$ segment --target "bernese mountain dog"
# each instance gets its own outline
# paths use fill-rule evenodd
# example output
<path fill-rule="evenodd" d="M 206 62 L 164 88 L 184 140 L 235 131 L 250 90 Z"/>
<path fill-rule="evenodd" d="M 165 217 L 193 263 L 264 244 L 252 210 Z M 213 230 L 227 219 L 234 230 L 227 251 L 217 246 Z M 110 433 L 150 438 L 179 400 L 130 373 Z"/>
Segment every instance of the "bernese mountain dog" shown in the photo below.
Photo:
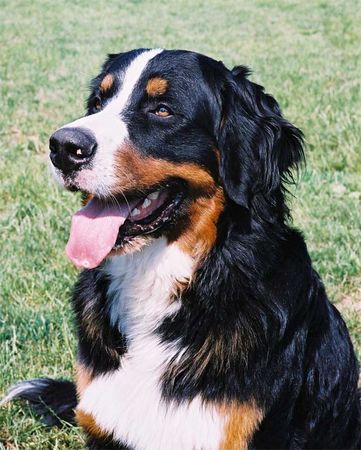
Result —
<path fill-rule="evenodd" d="M 302 235 L 289 224 L 289 211 L 285 202 L 287 181 L 292 181 L 292 170 L 303 160 L 302 133 L 282 116 L 278 103 L 259 86 L 247 79 L 248 69 L 240 65 L 229 71 L 221 62 L 190 51 L 151 49 L 139 49 L 109 56 L 92 85 L 85 116 L 58 129 L 50 138 L 50 157 L 56 179 L 68 189 L 83 192 L 84 206 L 73 215 L 66 253 L 75 266 L 82 268 L 72 299 L 78 333 L 76 382 L 43 378 L 18 383 L 3 400 L 19 397 L 28 400 L 48 424 L 75 420 L 86 432 L 88 449 L 185 450 L 296 449 L 361 449 L 360 396 L 358 389 L 358 365 L 345 323 L 326 295 L 322 282 L 313 268 Z"/>

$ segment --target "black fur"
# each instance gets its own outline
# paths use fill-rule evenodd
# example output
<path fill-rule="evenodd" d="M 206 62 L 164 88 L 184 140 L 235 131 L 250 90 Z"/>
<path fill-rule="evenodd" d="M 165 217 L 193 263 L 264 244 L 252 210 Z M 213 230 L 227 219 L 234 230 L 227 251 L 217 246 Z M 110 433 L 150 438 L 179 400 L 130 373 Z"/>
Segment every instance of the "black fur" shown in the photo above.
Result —
<path fill-rule="evenodd" d="M 48 378 L 39 378 L 24 382 L 14 386 L 14 391 L 19 390 L 19 392 L 11 397 L 12 399 L 17 398 L 27 401 L 36 414 L 40 416 L 43 423 L 48 426 L 61 426 L 63 422 L 74 423 L 74 410 L 77 404 L 76 391 L 74 383 L 64 380 L 56 380 Z M 20 389 L 22 384 L 24 389 Z"/>
<path fill-rule="evenodd" d="M 223 111 L 224 123 L 219 132 L 218 140 L 221 156 L 220 173 L 224 187 L 230 199 L 239 205 L 248 208 L 255 207 L 254 200 L 263 195 L 268 202 L 268 206 L 276 206 L 270 213 L 283 213 L 283 199 L 279 193 L 283 188 L 281 181 L 299 161 L 303 159 L 302 134 L 299 130 L 283 118 L 279 106 L 272 96 L 264 93 L 264 88 L 247 80 L 248 69 L 240 66 L 233 69 L 228 76 L 227 83 L 224 89 L 224 106 Z"/>
<path fill-rule="evenodd" d="M 91 450 L 133 450 L 131 447 L 117 443 L 116 443 L 110 439 L 98 439 L 94 437 L 89 437 L 87 440 L 87 448 Z"/>
<path fill-rule="evenodd" d="M 74 289 L 73 300 L 73 304 L 78 330 L 78 361 L 91 369 L 93 375 L 104 373 L 119 367 L 120 363 L 120 357 L 126 350 L 126 344 L 124 336 L 120 334 L 119 330 L 111 326 L 108 316 L 109 301 L 107 297 L 108 280 L 102 273 L 97 270 L 86 270 L 81 274 L 77 283 Z M 89 333 L 90 329 L 95 331 L 90 337 Z"/>

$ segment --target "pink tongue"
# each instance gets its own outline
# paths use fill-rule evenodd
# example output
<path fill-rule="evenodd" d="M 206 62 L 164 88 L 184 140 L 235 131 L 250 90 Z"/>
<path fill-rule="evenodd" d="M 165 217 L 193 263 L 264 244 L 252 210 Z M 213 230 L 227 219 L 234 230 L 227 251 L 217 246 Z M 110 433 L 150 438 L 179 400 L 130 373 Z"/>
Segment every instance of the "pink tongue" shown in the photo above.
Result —
<path fill-rule="evenodd" d="M 70 236 L 66 248 L 66 253 L 69 259 L 79 268 L 93 268 L 99 265 L 114 247 L 120 227 L 122 226 L 129 214 L 131 209 L 136 205 L 136 201 L 132 203 L 113 206 L 104 204 L 100 200 L 93 198 L 86 206 L 74 214 L 72 218 Z"/>

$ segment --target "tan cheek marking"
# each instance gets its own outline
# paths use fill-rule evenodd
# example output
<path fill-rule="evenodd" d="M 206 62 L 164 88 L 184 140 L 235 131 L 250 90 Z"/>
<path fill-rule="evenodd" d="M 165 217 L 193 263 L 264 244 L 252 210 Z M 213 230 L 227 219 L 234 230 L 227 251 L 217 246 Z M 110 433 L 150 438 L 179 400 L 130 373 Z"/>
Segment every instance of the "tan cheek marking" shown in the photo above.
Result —
<path fill-rule="evenodd" d="M 246 450 L 255 432 L 258 428 L 262 420 L 264 415 L 262 410 L 256 406 L 254 402 L 241 404 L 225 405 L 221 408 L 223 413 L 227 416 L 224 439 L 219 450 Z"/>
<path fill-rule="evenodd" d="M 183 232 L 178 240 L 178 243 L 182 250 L 193 256 L 197 259 L 204 258 L 209 252 L 215 243 L 217 236 L 217 223 L 222 212 L 223 212 L 225 200 L 222 188 L 218 187 L 217 186 L 215 194 L 211 197 L 201 197 L 195 200 L 190 210 L 190 220 L 187 228 Z"/>
<path fill-rule="evenodd" d="M 80 427 L 82 427 L 85 432 L 97 438 L 103 439 L 109 437 L 109 434 L 100 428 L 96 423 L 94 417 L 90 414 L 83 411 L 77 408 L 76 413 L 76 421 Z"/>
<path fill-rule="evenodd" d="M 170 241 L 177 241 L 182 250 L 198 259 L 202 258 L 210 251 L 217 237 L 217 229 L 216 225 L 223 210 L 225 201 L 223 191 L 215 182 L 211 175 L 204 169 L 195 163 L 177 163 L 140 155 L 137 150 L 129 146 L 124 146 L 119 150 L 116 161 L 117 184 L 114 189 L 119 192 L 130 190 L 142 191 L 171 177 L 183 179 L 187 181 L 194 200 L 189 213 L 189 222 L 184 229 L 174 229 L 173 236 L 169 236 Z"/>
<path fill-rule="evenodd" d="M 168 87 L 168 81 L 165 79 L 159 77 L 155 77 L 148 80 L 146 87 L 146 91 L 148 95 L 153 97 L 158 96 L 163 94 L 167 91 Z"/>
<path fill-rule="evenodd" d="M 76 388 L 78 397 L 80 397 L 84 391 L 87 386 L 91 383 L 92 379 L 92 375 L 90 370 L 84 365 L 80 363 L 77 363 L 76 368 Z"/>
<path fill-rule="evenodd" d="M 211 196 L 215 193 L 215 186 L 213 178 L 208 172 L 197 165 L 192 163 L 176 163 L 151 157 L 143 156 L 138 153 L 135 149 L 129 146 L 123 146 L 117 154 L 115 163 L 117 176 L 117 183 L 114 189 L 119 192 L 133 190 L 141 191 L 165 180 L 171 177 L 178 177 L 187 181 L 193 190 L 203 194 Z"/>
<path fill-rule="evenodd" d="M 113 84 L 114 80 L 113 76 L 111 74 L 107 74 L 103 79 L 100 85 L 100 90 L 104 93 L 110 89 Z"/>

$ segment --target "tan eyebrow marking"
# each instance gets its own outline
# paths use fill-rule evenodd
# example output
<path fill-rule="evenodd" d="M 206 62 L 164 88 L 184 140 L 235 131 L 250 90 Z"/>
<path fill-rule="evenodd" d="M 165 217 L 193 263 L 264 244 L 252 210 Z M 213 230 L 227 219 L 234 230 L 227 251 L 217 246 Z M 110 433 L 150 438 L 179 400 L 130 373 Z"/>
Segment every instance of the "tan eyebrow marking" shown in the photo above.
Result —
<path fill-rule="evenodd" d="M 103 93 L 104 92 L 108 91 L 111 87 L 114 81 L 113 75 L 109 74 L 107 74 L 103 79 L 100 85 L 100 89 Z"/>
<path fill-rule="evenodd" d="M 147 91 L 148 95 L 153 97 L 158 96 L 163 94 L 167 91 L 168 87 L 168 82 L 166 79 L 159 77 L 155 77 L 148 80 L 146 88 L 146 93 Z"/>

